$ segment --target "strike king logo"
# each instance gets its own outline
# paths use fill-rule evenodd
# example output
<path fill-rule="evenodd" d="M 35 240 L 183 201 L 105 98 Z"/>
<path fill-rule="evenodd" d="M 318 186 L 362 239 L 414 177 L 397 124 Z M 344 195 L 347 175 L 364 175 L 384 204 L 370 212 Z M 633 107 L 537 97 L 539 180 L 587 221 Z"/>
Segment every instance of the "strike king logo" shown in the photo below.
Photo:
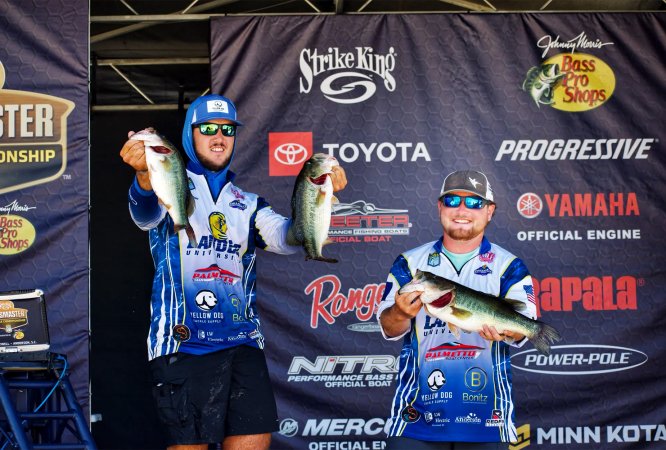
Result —
<path fill-rule="evenodd" d="M 2 89 L 5 81 L 5 67 L 0 62 L 0 194 L 52 181 L 60 177 L 66 168 L 67 123 L 66 118 L 74 108 L 74 103 L 68 100 L 48 95 L 25 91 Z"/>
<path fill-rule="evenodd" d="M 381 208 L 363 200 L 358 200 L 351 203 L 338 203 L 333 205 L 331 221 L 329 232 L 329 239 L 334 242 L 350 243 L 373 242 L 389 242 L 392 236 L 399 235 L 405 236 L 409 234 L 411 224 L 409 220 L 408 210 Z"/>
<path fill-rule="evenodd" d="M 528 93 L 537 106 L 547 105 L 559 110 L 570 112 L 579 112 L 593 109 L 608 101 L 614 92 L 616 83 L 613 71 L 606 63 L 596 56 L 583 53 L 573 53 L 577 48 L 599 48 L 613 43 L 591 42 L 586 36 L 584 32 L 567 42 L 560 42 L 559 35 L 554 39 L 550 36 L 543 36 L 536 45 L 544 49 L 544 58 L 550 48 L 564 48 L 571 49 L 571 53 L 564 53 L 556 55 L 546 60 L 540 66 L 529 68 L 521 88 Z"/>
<path fill-rule="evenodd" d="M 353 51 L 345 52 L 337 47 L 331 47 L 325 54 L 316 49 L 305 48 L 300 52 L 299 63 L 301 74 L 299 81 L 300 93 L 307 94 L 311 92 L 315 77 L 326 75 L 320 84 L 320 89 L 325 98 L 335 103 L 346 104 L 360 103 L 372 97 L 377 89 L 373 78 L 375 74 L 382 80 L 387 91 L 392 92 L 396 89 L 396 82 L 392 74 L 396 64 L 396 51 L 391 46 L 386 54 L 376 53 L 372 47 L 356 47 Z"/>

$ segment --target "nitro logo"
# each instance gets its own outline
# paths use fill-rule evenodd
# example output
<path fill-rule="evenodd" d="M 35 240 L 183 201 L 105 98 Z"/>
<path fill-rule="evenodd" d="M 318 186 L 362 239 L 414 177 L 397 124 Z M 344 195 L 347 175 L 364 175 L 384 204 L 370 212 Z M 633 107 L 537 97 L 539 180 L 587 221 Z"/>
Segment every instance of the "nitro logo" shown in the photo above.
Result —
<path fill-rule="evenodd" d="M 361 374 L 369 374 L 375 372 L 386 374 L 398 373 L 396 366 L 398 362 L 397 358 L 391 355 L 364 355 L 332 356 L 317 356 L 314 362 L 303 356 L 295 356 L 292 361 L 288 370 L 288 375 L 298 375 L 305 372 L 314 375 L 330 375 L 338 372 L 344 374 L 351 374 L 357 372 Z"/>
<path fill-rule="evenodd" d="M 624 216 L 639 216 L 640 212 L 636 192 L 618 193 L 550 194 L 543 194 L 549 217 L 571 217 Z M 525 193 L 519 199 L 517 205 L 518 212 L 524 217 L 530 219 L 537 217 L 542 211 L 544 202 L 536 193 Z"/>
<path fill-rule="evenodd" d="M 355 51 L 349 52 L 342 52 L 338 47 L 329 48 L 325 54 L 321 54 L 317 49 L 303 49 L 300 54 L 299 61 L 299 67 L 302 75 L 299 81 L 300 93 L 309 93 L 313 86 L 314 78 L 320 75 L 330 73 L 320 84 L 320 90 L 328 100 L 338 103 L 347 104 L 360 103 L 372 97 L 377 90 L 372 75 L 377 75 L 382 80 L 385 87 L 389 92 L 394 92 L 396 85 L 395 80 L 392 74 L 396 64 L 396 52 L 392 46 L 385 55 L 375 53 L 372 47 L 356 47 Z"/>
<path fill-rule="evenodd" d="M 544 311 L 573 311 L 574 307 L 589 311 L 637 310 L 637 288 L 639 284 L 643 285 L 644 281 L 628 275 L 615 278 L 610 276 L 580 278 L 576 277 L 549 277 L 538 280 L 533 278 L 535 293 L 538 300 L 537 309 L 539 316 Z"/>
<path fill-rule="evenodd" d="M 361 289 L 349 289 L 347 296 L 341 293 L 341 280 L 336 275 L 326 275 L 316 279 L 307 286 L 304 291 L 306 295 L 312 294 L 311 328 L 317 328 L 320 318 L 330 325 L 334 323 L 337 317 L 344 313 L 355 312 L 356 317 L 362 321 L 367 321 L 372 318 L 382 298 L 385 288 L 385 284 L 369 284 Z"/>

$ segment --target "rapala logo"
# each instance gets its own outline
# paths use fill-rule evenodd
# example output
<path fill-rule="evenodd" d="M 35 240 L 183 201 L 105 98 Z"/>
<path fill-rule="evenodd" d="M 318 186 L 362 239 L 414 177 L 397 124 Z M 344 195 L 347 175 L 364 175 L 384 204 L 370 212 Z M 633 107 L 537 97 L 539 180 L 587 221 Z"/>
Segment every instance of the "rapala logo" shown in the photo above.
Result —
<path fill-rule="evenodd" d="M 269 153 L 269 176 L 297 176 L 305 161 L 306 161 L 313 155 L 313 137 L 312 132 L 270 132 L 268 137 Z"/>
<path fill-rule="evenodd" d="M 567 139 L 569 140 L 559 139 L 548 140 L 544 139 L 530 140 L 525 139 L 519 140 L 504 140 L 501 144 L 495 158 L 496 161 L 501 161 L 505 156 L 512 161 L 569 160 L 612 160 L 648 159 L 647 153 L 658 140 L 654 138 L 618 139 L 612 138 L 610 139 Z"/>
<path fill-rule="evenodd" d="M 390 242 L 392 235 L 408 235 L 411 224 L 409 220 L 408 210 L 398 209 L 378 208 L 373 204 L 362 200 L 358 200 L 349 204 L 341 203 L 334 204 L 328 238 L 335 242 L 353 243 L 368 242 Z"/>
<path fill-rule="evenodd" d="M 528 447 L 533 443 L 537 445 L 545 444 L 549 446 L 560 445 L 564 449 L 571 449 L 573 444 L 635 443 L 660 442 L 666 441 L 666 424 L 613 425 L 566 427 L 536 428 L 532 431 L 529 423 L 516 428 L 519 434 L 519 441 L 509 446 L 509 450 L 520 450 Z M 599 449 L 607 447 L 587 446 L 585 448 Z M 659 448 L 654 446 L 640 446 L 635 448 Z"/>
<path fill-rule="evenodd" d="M 584 278 L 576 277 L 550 277 L 539 280 L 533 278 L 535 293 L 538 300 L 537 305 L 537 310 L 540 316 L 542 311 L 573 311 L 574 307 L 589 311 L 637 310 L 637 286 L 644 284 L 644 280 L 629 275 L 617 277 L 609 276 L 596 277 L 592 276 Z"/>
<path fill-rule="evenodd" d="M 356 47 L 355 51 L 343 52 L 337 47 L 332 47 L 322 54 L 316 49 L 303 49 L 300 54 L 299 61 L 299 67 L 302 75 L 299 80 L 300 93 L 307 93 L 311 91 L 315 77 L 326 74 L 320 85 L 320 90 L 328 100 L 342 104 L 352 104 L 362 102 L 372 97 L 377 90 L 373 75 L 378 75 L 388 92 L 393 92 L 396 87 L 395 80 L 392 74 L 396 64 L 396 52 L 391 46 L 386 54 L 379 54 L 371 47 Z"/>
<path fill-rule="evenodd" d="M 347 296 L 341 293 L 341 281 L 336 275 L 325 275 L 314 280 L 304 290 L 306 295 L 312 294 L 311 328 L 317 328 L 320 316 L 329 325 L 335 323 L 336 318 L 345 313 L 354 312 L 357 319 L 367 321 L 372 318 L 383 295 L 386 283 L 378 284 L 368 284 L 364 287 L 359 289 L 349 289 Z"/>
<path fill-rule="evenodd" d="M 640 212 L 637 197 L 635 192 L 627 193 L 579 193 L 571 194 L 565 193 L 543 194 L 545 202 L 535 193 L 525 193 L 518 199 L 517 206 L 518 212 L 525 218 L 535 218 L 540 214 L 545 203 L 549 217 L 566 217 L 629 216 L 640 216 Z"/>
<path fill-rule="evenodd" d="M 512 367 L 523 371 L 556 375 L 590 375 L 627 370 L 637 367 L 647 362 L 648 358 L 646 354 L 638 350 L 628 348 L 602 345 L 564 345 L 551 347 L 551 355 L 542 355 L 533 349 L 516 353 L 511 357 Z"/>

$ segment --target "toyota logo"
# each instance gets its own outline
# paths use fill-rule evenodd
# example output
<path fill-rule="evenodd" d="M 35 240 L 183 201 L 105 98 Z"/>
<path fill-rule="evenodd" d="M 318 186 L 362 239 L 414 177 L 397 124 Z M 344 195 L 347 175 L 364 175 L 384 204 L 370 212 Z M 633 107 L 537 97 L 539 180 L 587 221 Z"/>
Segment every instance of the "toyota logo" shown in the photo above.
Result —
<path fill-rule="evenodd" d="M 286 143 L 275 148 L 274 155 L 275 160 L 285 165 L 298 165 L 304 162 L 308 156 L 308 152 L 305 147 L 297 143 Z"/>

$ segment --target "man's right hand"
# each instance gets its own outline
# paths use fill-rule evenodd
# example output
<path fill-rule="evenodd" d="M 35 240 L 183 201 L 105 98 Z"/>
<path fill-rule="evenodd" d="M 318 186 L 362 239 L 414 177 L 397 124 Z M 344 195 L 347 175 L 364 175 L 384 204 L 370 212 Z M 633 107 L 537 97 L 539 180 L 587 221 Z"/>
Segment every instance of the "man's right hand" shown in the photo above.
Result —
<path fill-rule="evenodd" d="M 411 321 L 419 312 L 423 305 L 420 299 L 421 291 L 415 291 L 402 294 L 396 293 L 394 305 L 382 312 L 380 318 L 384 331 L 388 336 L 393 337 L 401 335 L 408 331 L 411 327 Z"/>
<path fill-rule="evenodd" d="M 124 162 L 133 168 L 136 172 L 137 180 L 142 189 L 149 191 L 152 190 L 146 161 L 144 141 L 138 140 L 132 140 L 131 136 L 135 133 L 131 130 L 128 134 L 129 141 L 127 140 L 120 151 L 120 155 Z"/>

